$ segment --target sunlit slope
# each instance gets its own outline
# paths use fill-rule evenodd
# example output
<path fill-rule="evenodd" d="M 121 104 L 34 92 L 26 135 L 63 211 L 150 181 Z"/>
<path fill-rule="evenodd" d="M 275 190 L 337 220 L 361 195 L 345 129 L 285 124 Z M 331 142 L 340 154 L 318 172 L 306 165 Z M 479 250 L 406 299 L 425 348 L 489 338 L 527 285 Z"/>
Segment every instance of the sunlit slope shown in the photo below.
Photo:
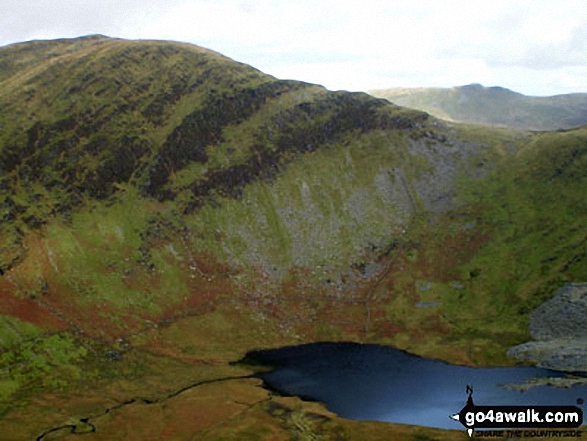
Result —
<path fill-rule="evenodd" d="M 451 88 L 423 88 L 385 89 L 370 91 L 372 95 L 390 100 L 396 104 L 424 111 L 443 119 L 467 123 L 531 130 L 552 130 L 573 128 L 587 124 L 587 94 L 571 94 L 542 97 L 526 96 L 501 87 L 484 87 L 478 84 Z"/>
<path fill-rule="evenodd" d="M 449 124 L 365 94 L 334 92 L 307 83 L 278 80 L 214 52 L 179 43 L 117 40 L 98 36 L 79 39 L 27 43 L 0 48 L 0 187 L 0 266 L 4 274 L 0 278 L 0 427 L 20 431 L 26 440 L 56 428 L 54 435 L 95 430 L 97 439 L 111 439 L 128 417 L 128 439 L 144 439 L 185 432 L 199 439 L 262 433 L 279 440 L 321 426 L 326 437 L 357 432 L 357 427 L 292 400 L 269 406 L 267 392 L 248 378 L 252 368 L 229 365 L 252 349 L 323 340 L 347 340 L 391 344 L 417 353 L 469 364 L 512 363 L 504 356 L 508 347 L 528 339 L 528 313 L 564 283 L 586 279 L 584 174 L 585 130 L 541 134 Z M 215 402 L 206 418 L 195 418 L 183 404 L 209 398 Z M 182 395 L 183 387 L 215 383 Z"/>

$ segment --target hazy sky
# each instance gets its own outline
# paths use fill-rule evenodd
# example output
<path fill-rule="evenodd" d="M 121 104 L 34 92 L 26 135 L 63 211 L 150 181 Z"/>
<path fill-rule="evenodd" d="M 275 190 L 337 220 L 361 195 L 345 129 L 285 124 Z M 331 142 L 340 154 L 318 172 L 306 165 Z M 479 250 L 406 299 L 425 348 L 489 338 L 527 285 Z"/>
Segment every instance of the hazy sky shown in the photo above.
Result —
<path fill-rule="evenodd" d="M 212 49 L 280 78 L 296 79 L 321 84 L 330 89 L 366 90 L 375 88 L 429 86 L 448 87 L 476 82 L 489 86 L 498 85 L 531 95 L 547 95 L 575 92 L 587 92 L 587 3 L 583 0 L 396 0 L 165 0 L 0 0 L 0 45 L 29 40 L 79 36 L 98 33 L 121 38 L 165 39 L 189 42 Z"/>

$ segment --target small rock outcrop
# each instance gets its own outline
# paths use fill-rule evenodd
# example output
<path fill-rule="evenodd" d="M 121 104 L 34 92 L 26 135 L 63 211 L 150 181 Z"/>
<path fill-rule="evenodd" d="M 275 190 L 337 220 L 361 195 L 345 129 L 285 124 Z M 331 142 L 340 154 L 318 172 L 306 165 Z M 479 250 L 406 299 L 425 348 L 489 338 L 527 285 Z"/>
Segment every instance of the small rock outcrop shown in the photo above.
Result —
<path fill-rule="evenodd" d="M 508 355 L 520 361 L 530 361 L 541 367 L 562 371 L 577 372 L 587 372 L 587 284 L 569 284 L 559 289 L 554 297 L 537 308 L 532 312 L 530 320 L 530 331 L 535 341 L 529 342 L 510 348 Z"/>

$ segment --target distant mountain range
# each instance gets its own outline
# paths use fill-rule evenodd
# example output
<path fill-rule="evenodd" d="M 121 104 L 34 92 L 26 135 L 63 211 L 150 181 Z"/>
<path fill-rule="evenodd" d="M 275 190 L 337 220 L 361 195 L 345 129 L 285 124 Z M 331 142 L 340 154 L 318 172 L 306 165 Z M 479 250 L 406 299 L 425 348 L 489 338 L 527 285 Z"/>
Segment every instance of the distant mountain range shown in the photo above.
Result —
<path fill-rule="evenodd" d="M 492 126 L 532 130 L 550 130 L 567 129 L 587 125 L 587 93 L 566 94 L 547 97 L 527 96 L 502 87 L 484 87 L 480 83 L 451 88 L 398 88 L 374 90 L 369 92 L 374 96 L 387 99 L 396 104 L 424 111 L 439 118 L 451 121 Z"/>

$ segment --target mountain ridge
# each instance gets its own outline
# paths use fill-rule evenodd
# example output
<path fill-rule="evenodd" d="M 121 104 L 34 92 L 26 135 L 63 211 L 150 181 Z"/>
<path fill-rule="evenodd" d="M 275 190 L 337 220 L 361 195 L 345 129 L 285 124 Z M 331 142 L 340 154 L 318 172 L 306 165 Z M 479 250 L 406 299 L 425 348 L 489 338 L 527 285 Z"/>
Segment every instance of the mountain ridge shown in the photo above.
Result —
<path fill-rule="evenodd" d="M 499 86 L 487 87 L 475 83 L 469 85 L 447 88 L 405 88 L 372 90 L 368 92 L 375 96 L 388 99 L 396 104 L 424 111 L 441 118 L 457 122 L 503 127 L 526 130 L 563 130 L 587 125 L 587 93 L 577 93 L 556 95 L 547 97 L 537 96 L 528 96 Z"/>

